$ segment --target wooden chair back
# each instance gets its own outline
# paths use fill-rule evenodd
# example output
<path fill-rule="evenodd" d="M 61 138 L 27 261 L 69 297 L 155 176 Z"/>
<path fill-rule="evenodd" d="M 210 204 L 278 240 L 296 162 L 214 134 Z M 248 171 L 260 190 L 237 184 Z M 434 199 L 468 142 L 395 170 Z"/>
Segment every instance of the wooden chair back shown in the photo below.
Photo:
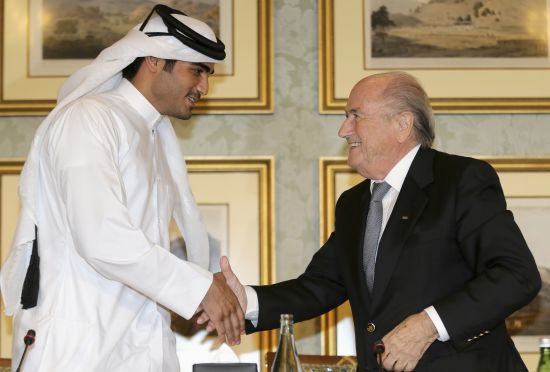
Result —
<path fill-rule="evenodd" d="M 11 359 L 8 359 L 0 358 L 0 372 L 11 372 Z"/>
<path fill-rule="evenodd" d="M 355 356 L 334 356 L 312 355 L 299 355 L 300 362 L 305 371 L 312 371 L 319 370 L 323 367 L 330 367 L 333 372 L 355 372 L 357 369 L 357 360 Z M 272 364 L 275 356 L 275 352 L 267 352 L 265 358 L 265 365 L 268 372 L 271 371 Z"/>

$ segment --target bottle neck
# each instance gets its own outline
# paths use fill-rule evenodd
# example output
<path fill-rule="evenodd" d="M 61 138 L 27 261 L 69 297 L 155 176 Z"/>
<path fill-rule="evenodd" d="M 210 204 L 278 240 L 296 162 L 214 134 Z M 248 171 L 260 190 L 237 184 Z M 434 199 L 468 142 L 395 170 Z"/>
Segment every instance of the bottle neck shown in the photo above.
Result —
<path fill-rule="evenodd" d="M 550 371 L 550 347 L 541 347 L 540 350 L 540 356 L 539 363 L 537 371 L 544 372 Z"/>
<path fill-rule="evenodd" d="M 281 321 L 280 334 L 283 335 L 288 335 L 293 336 L 293 322 L 290 320 L 283 320 L 285 321 Z"/>
<path fill-rule="evenodd" d="M 279 343 L 271 371 L 272 372 L 302 372 L 301 364 L 298 355 L 296 348 L 293 331 L 293 323 L 292 319 L 285 319 L 282 315 L 281 322 Z"/>

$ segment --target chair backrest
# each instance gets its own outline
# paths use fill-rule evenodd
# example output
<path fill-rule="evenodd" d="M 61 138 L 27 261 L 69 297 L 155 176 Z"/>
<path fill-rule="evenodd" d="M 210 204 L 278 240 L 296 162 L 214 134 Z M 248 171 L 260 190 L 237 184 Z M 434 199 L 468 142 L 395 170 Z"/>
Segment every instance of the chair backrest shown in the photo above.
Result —
<path fill-rule="evenodd" d="M 0 372 L 11 372 L 11 359 L 8 359 L 0 358 Z"/>
<path fill-rule="evenodd" d="M 193 365 L 193 372 L 253 372 L 257 372 L 257 365 L 254 363 L 199 363 Z"/>
<path fill-rule="evenodd" d="M 325 367 L 330 367 L 335 372 L 355 372 L 357 369 L 357 360 L 355 356 L 334 356 L 312 355 L 298 355 L 303 368 L 309 370 L 314 370 L 314 368 Z M 268 372 L 271 370 L 275 354 L 274 352 L 267 352 L 265 358 L 265 364 Z"/>

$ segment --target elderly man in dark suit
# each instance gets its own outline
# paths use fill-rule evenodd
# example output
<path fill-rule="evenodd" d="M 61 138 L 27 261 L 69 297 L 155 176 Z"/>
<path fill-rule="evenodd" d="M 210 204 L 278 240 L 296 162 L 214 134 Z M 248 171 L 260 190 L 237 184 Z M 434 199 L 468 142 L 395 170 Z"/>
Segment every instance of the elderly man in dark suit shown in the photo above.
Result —
<path fill-rule="evenodd" d="M 247 312 L 248 332 L 277 328 L 280 313 L 292 313 L 297 321 L 317 317 L 349 299 L 354 320 L 358 361 L 361 371 L 379 370 L 378 363 L 372 351 L 374 342 L 381 339 L 386 346 L 381 361 L 387 371 L 527 371 L 506 330 L 504 321 L 506 317 L 532 300 L 540 289 L 540 279 L 534 260 L 510 211 L 506 210 L 505 198 L 497 175 L 491 166 L 480 160 L 443 153 L 430 148 L 434 138 L 434 119 L 426 93 L 414 78 L 402 71 L 368 76 L 355 85 L 347 102 L 346 117 L 338 134 L 349 144 L 348 164 L 367 180 L 343 193 L 337 203 L 335 232 L 313 257 L 305 272 L 295 279 L 268 286 L 242 287 L 226 262 L 222 261 L 222 271 Z"/>

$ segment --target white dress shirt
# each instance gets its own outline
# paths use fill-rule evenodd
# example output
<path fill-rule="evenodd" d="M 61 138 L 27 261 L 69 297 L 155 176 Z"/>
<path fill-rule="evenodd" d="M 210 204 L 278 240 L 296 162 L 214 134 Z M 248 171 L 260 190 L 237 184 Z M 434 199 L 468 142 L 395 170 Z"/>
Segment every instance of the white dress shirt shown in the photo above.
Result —
<path fill-rule="evenodd" d="M 391 187 L 382 200 L 382 206 L 383 210 L 381 232 L 378 239 L 381 239 L 382 235 L 396 202 L 402 186 L 411 165 L 421 145 L 417 145 L 406 154 L 390 171 L 386 176 L 384 180 L 372 180 L 370 187 L 372 192 L 373 183 L 384 182 L 388 183 Z M 247 304 L 246 318 L 250 320 L 255 326 L 257 323 L 259 306 L 256 292 L 250 287 L 246 286 Z M 434 307 L 431 306 L 425 309 L 426 312 L 434 324 L 439 334 L 438 340 L 447 342 L 450 338 L 446 329 L 442 321 Z"/>
<path fill-rule="evenodd" d="M 31 328 L 37 331 L 36 341 L 31 352 L 27 353 L 25 368 L 35 371 L 148 371 L 179 372 L 174 335 L 170 329 L 170 309 L 188 319 L 194 314 L 212 282 L 212 273 L 194 264 L 181 260 L 169 252 L 168 228 L 175 203 L 174 182 L 156 131 L 169 124 L 132 84 L 124 79 L 118 88 L 110 92 L 84 97 L 70 104 L 58 113 L 47 132 L 40 153 L 40 193 L 39 240 L 41 260 L 40 292 L 37 307 L 29 310 L 17 310 L 14 319 L 14 333 Z M 18 342 L 24 335 L 14 334 L 14 358 L 18 359 L 22 350 Z"/>

